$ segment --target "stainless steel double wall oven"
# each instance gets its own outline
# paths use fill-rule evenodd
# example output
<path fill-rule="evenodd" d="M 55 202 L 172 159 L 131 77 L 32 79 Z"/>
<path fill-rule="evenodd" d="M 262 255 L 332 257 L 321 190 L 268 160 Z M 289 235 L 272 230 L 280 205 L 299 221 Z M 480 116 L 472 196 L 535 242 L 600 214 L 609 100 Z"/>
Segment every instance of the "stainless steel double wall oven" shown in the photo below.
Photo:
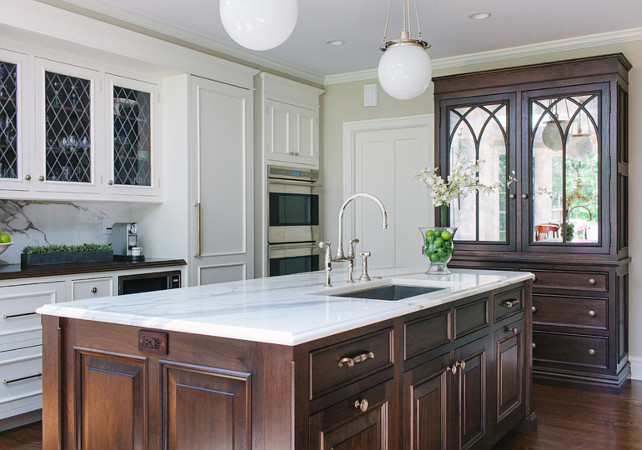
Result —
<path fill-rule="evenodd" d="M 268 241 L 268 276 L 282 275 L 319 270 L 320 254 L 318 246 L 320 227 L 320 191 L 318 170 L 275 166 L 268 166 L 268 214 L 269 218 Z"/>

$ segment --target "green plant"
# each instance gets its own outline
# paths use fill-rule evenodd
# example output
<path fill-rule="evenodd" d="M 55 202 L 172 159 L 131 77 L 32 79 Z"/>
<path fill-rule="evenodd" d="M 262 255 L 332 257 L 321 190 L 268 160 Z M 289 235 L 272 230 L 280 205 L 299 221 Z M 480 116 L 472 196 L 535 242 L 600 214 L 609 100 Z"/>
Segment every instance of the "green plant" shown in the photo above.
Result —
<path fill-rule="evenodd" d="M 22 254 L 38 254 L 51 253 L 74 252 L 81 252 L 104 251 L 111 250 L 111 244 L 105 244 L 85 243 L 81 245 L 59 245 L 55 244 L 46 246 L 27 246 L 22 249 Z"/>
<path fill-rule="evenodd" d="M 575 225 L 571 223 L 567 223 L 565 229 L 566 241 L 572 241 L 574 237 L 574 229 Z"/>

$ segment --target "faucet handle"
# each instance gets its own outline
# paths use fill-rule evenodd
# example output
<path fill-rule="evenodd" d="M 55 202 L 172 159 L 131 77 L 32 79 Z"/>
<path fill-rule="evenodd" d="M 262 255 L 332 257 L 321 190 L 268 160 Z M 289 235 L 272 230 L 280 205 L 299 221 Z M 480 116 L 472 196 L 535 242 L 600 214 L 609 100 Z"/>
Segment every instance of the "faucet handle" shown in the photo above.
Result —
<path fill-rule="evenodd" d="M 367 261 L 370 256 L 371 256 L 371 252 L 367 251 L 368 252 L 360 252 L 359 254 L 362 258 L 363 260 L 362 273 L 359 279 L 359 281 L 370 281 L 371 279 L 367 272 Z"/>
<path fill-rule="evenodd" d="M 353 259 L 354 257 L 354 244 L 360 242 L 358 238 L 355 238 L 349 241 L 349 250 L 347 258 L 349 259 Z"/>

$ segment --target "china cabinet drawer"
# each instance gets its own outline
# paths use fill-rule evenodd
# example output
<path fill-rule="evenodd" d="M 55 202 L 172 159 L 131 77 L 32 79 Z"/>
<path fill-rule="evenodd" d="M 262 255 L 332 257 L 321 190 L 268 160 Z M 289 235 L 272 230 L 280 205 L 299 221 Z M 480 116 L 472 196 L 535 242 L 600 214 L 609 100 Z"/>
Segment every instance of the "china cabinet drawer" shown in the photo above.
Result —
<path fill-rule="evenodd" d="M 102 278 L 98 278 L 81 280 L 72 280 L 72 301 L 93 298 L 105 297 L 113 295 L 113 281 L 111 277 L 106 277 Z"/>
<path fill-rule="evenodd" d="M 533 295 L 533 324 L 540 324 L 592 328 L 606 330 L 608 327 L 608 299 L 579 298 L 565 297 L 554 297 L 538 295 Z"/>
<path fill-rule="evenodd" d="M 404 325 L 404 360 L 406 360 L 431 350 L 449 342 L 451 339 L 451 328 L 450 324 L 451 318 L 451 311 L 447 310 L 440 313 L 408 321 Z"/>
<path fill-rule="evenodd" d="M 540 271 L 530 270 L 536 277 L 533 283 L 534 288 L 545 288 L 568 289 L 586 291 L 595 291 L 606 292 L 608 289 L 608 274 L 604 273 L 580 272 L 568 272 Z"/>
<path fill-rule="evenodd" d="M 36 309 L 45 304 L 63 300 L 65 296 L 65 282 L 51 282 L 53 283 L 32 284 L 3 287 L 0 291 L 0 352 L 23 346 L 41 344 L 41 324 L 39 315 L 36 313 Z"/>
<path fill-rule="evenodd" d="M 42 377 L 42 346 L 34 346 L 0 353 L 0 418 L 3 418 L 41 407 Z"/>
<path fill-rule="evenodd" d="M 311 352 L 309 358 L 311 383 L 310 388 L 311 398 L 315 398 L 339 387 L 365 377 L 393 365 L 392 350 L 393 329 L 386 329 L 365 336 L 361 338 L 346 341 Z"/>
<path fill-rule="evenodd" d="M 454 308 L 454 338 L 458 339 L 466 335 L 481 329 L 488 325 L 488 311 L 489 299 L 487 297 L 481 300 Z"/>
<path fill-rule="evenodd" d="M 495 322 L 522 311 L 523 309 L 522 289 L 505 292 L 495 295 L 494 300 L 495 309 L 494 310 L 494 316 Z"/>
<path fill-rule="evenodd" d="M 553 363 L 567 365 L 575 365 L 592 367 L 597 368 L 607 368 L 608 364 L 608 337 L 597 337 L 541 332 L 533 332 L 533 360 L 544 363 Z"/>

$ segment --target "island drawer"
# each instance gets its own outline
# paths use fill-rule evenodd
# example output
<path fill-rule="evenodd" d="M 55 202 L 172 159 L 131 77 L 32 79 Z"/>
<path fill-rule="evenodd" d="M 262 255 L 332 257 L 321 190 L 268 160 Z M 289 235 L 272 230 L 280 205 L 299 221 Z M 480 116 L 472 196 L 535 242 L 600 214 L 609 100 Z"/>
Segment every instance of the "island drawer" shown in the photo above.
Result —
<path fill-rule="evenodd" d="M 113 295 L 113 282 L 112 277 L 104 277 L 102 278 L 98 278 L 75 280 L 72 281 L 72 300 L 80 300 L 94 298 L 104 297 Z"/>
<path fill-rule="evenodd" d="M 596 272 L 575 272 L 553 271 L 544 271 L 530 270 L 536 277 L 533 283 L 534 289 L 543 288 L 566 289 L 585 291 L 607 292 L 608 288 L 608 274 Z"/>
<path fill-rule="evenodd" d="M 392 347 L 393 339 L 393 328 L 388 328 L 362 337 L 345 341 L 310 352 L 309 356 L 310 374 L 310 399 L 316 398 L 340 387 L 368 376 L 393 365 Z"/>
<path fill-rule="evenodd" d="M 608 338 L 557 333 L 539 332 L 533 331 L 533 360 L 545 363 L 552 363 L 566 365 L 575 365 L 592 367 L 597 368 L 607 368 L 608 364 Z"/>
<path fill-rule="evenodd" d="M 517 289 L 497 294 L 494 297 L 494 318 L 495 322 L 499 321 L 507 317 L 523 311 L 523 300 L 522 289 Z"/>
<path fill-rule="evenodd" d="M 468 302 L 463 305 L 453 308 L 454 316 L 454 338 L 457 339 L 488 326 L 489 322 L 489 316 L 488 312 L 489 298 L 488 296 L 483 296 L 479 301 Z"/>
<path fill-rule="evenodd" d="M 404 325 L 404 361 L 431 350 L 449 342 L 452 338 L 451 333 L 451 311 L 447 310 L 439 313 L 407 321 Z"/>
<path fill-rule="evenodd" d="M 541 325 L 551 325 L 590 328 L 605 330 L 608 328 L 608 299 L 594 298 L 582 298 L 533 295 L 533 323 Z"/>

